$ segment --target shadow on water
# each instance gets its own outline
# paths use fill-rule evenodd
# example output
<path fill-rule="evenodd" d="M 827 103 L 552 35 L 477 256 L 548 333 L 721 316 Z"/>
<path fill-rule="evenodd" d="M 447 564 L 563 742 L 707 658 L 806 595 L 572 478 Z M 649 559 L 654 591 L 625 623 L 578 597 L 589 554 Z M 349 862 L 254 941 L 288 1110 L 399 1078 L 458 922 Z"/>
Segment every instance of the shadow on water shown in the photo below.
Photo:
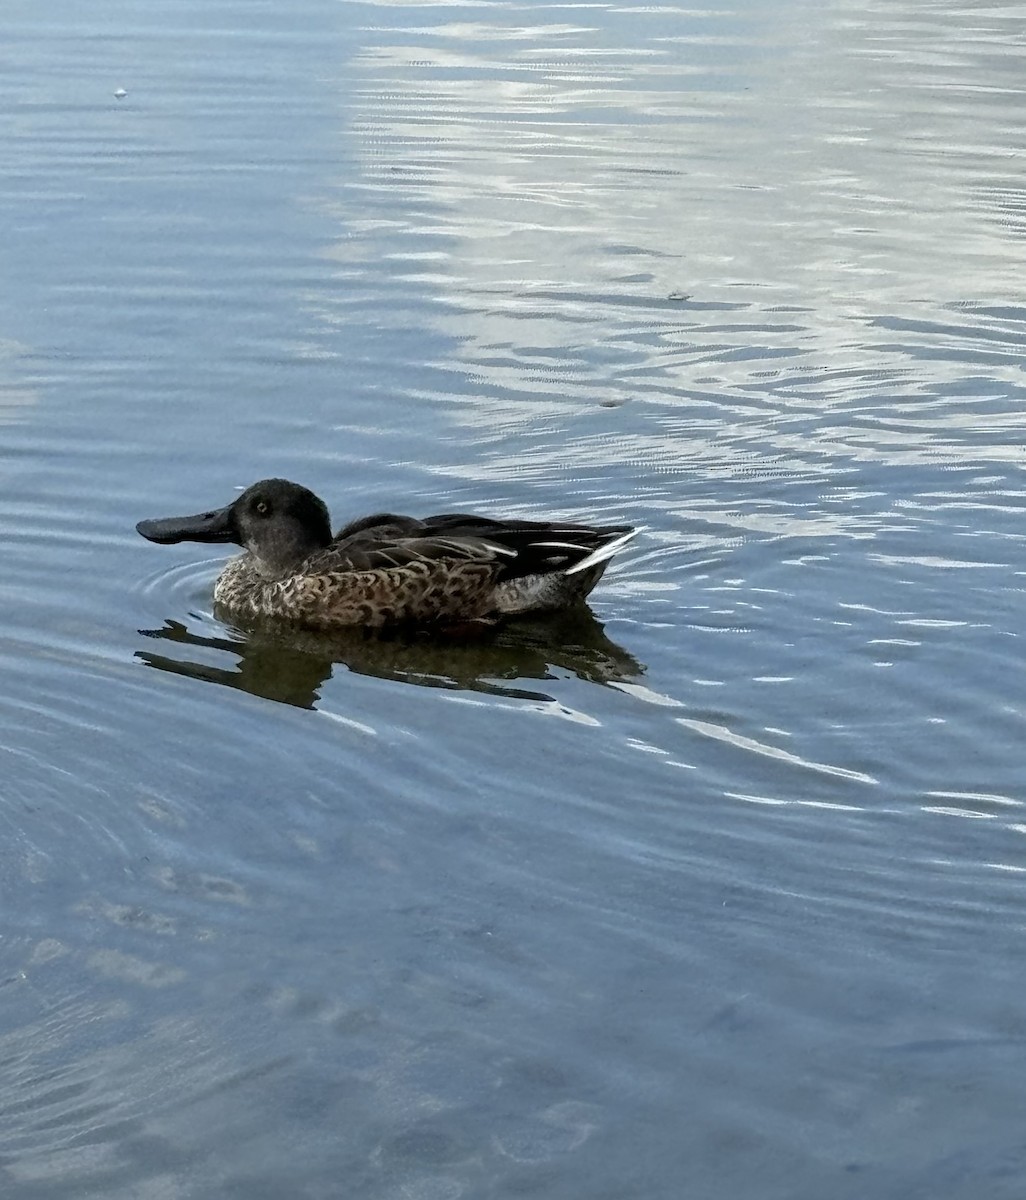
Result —
<path fill-rule="evenodd" d="M 546 693 L 513 686 L 505 681 L 553 679 L 555 671 L 568 671 L 583 680 L 600 684 L 629 681 L 643 675 L 645 667 L 605 635 L 603 627 L 586 607 L 542 620 L 523 621 L 478 633 L 471 640 L 416 633 L 382 635 L 361 629 L 330 634 L 259 627 L 230 629 L 225 637 L 200 634 L 169 618 L 161 629 L 138 631 L 148 638 L 229 654 L 236 659 L 234 666 L 225 667 L 145 650 L 136 650 L 136 658 L 160 670 L 245 691 L 264 698 L 305 708 L 315 708 L 323 685 L 332 676 L 337 663 L 352 672 L 424 686 L 534 700 L 552 700 Z"/>

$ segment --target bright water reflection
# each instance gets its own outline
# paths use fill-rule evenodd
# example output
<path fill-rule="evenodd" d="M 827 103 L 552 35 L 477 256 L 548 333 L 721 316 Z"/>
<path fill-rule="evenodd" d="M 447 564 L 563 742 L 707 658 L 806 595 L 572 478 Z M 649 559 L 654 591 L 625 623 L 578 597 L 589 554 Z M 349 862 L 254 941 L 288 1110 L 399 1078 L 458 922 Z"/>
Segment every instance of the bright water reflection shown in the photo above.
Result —
<path fill-rule="evenodd" d="M 652 1198 L 1019 1199 L 1026 1170 L 1018 1113 L 1022 1071 L 1023 620 L 1024 234 L 1021 16 L 1011 7 L 746 2 L 731 8 L 613 5 L 243 3 L 15 4 L 6 15 L 0 308 L 2 793 L 2 1189 L 5 1200 L 78 1197 Z M 209 610 L 215 564 L 197 546 L 157 551 L 131 532 L 140 515 L 193 509 L 234 485 L 281 473 L 315 487 L 342 520 L 377 509 L 468 509 L 641 522 L 649 533 L 594 594 L 595 618 L 509 629 L 475 644 L 257 636 L 223 626 Z"/>

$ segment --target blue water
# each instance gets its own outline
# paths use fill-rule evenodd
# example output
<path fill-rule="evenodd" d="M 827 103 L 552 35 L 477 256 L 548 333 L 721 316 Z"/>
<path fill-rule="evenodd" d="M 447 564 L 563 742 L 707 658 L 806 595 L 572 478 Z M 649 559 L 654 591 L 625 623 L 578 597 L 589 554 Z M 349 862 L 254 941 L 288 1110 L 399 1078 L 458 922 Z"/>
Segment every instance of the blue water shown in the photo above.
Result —
<path fill-rule="evenodd" d="M 445 1200 L 542 1196 L 549 1200 L 1018 1200 L 1026 1191 L 1023 810 L 1026 341 L 1022 19 L 1012 7 L 744 2 L 732 8 L 485 4 L 49 3 L 11 2 L 3 15 L 0 149 L 0 679 L 0 1001 L 0 1193 L 5 1199 Z M 338 523 L 366 512 L 463 510 L 644 524 L 646 533 L 606 576 L 586 617 L 512 627 L 472 644 L 247 635 L 216 620 L 210 599 L 221 547 L 147 545 L 135 520 L 219 505 L 267 474 L 296 478 L 326 498 Z"/>

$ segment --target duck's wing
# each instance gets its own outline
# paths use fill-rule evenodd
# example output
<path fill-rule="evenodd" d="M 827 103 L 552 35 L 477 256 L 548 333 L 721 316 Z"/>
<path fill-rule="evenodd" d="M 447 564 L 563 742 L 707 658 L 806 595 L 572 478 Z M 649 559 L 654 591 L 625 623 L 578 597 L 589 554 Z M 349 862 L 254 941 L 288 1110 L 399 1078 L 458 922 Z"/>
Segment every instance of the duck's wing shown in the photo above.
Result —
<path fill-rule="evenodd" d="M 495 519 L 467 514 L 440 514 L 424 518 L 422 524 L 426 534 L 456 539 L 471 538 L 482 539 L 512 552 L 503 565 L 502 578 L 554 572 L 575 573 L 609 559 L 635 535 L 636 529 L 627 525 L 594 526 L 563 522 Z"/>
<path fill-rule="evenodd" d="M 555 572 L 572 574 L 610 559 L 636 532 L 629 525 L 595 526 L 558 522 L 492 518 L 466 513 L 437 514 L 420 519 L 389 513 L 380 513 L 351 522 L 338 533 L 331 547 L 317 556 L 308 569 L 319 571 L 367 571 L 396 569 L 418 561 L 438 565 L 474 562 L 494 564 L 497 580 Z M 320 565 L 324 558 L 330 559 L 330 565 Z"/>
<path fill-rule="evenodd" d="M 498 574 L 504 562 L 516 557 L 516 551 L 480 537 L 381 537 L 379 529 L 360 530 L 309 559 L 304 566 L 304 574 L 315 575 L 351 572 L 381 572 L 407 568 L 414 564 L 422 564 L 444 570 L 459 565 L 476 564 L 493 566 Z"/>

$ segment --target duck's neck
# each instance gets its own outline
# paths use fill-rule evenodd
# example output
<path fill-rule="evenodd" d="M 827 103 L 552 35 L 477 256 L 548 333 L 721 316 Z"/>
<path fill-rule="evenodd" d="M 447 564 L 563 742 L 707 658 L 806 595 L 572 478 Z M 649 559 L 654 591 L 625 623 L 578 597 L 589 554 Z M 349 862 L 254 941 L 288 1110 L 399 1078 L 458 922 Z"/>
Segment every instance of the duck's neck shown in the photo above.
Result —
<path fill-rule="evenodd" d="M 285 578 L 301 573 L 304 564 L 310 557 L 326 547 L 330 540 L 325 541 L 315 534 L 290 530 L 283 530 L 262 538 L 259 549 L 252 546 L 248 547 L 251 567 L 264 579 L 273 580 Z"/>

